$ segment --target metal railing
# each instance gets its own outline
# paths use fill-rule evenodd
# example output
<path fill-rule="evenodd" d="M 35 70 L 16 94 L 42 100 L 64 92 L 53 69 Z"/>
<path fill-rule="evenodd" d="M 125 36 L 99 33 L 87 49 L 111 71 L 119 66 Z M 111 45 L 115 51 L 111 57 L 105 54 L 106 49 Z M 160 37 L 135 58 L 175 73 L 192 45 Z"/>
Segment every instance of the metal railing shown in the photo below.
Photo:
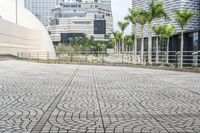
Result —
<path fill-rule="evenodd" d="M 22 52 L 18 53 L 18 58 L 21 59 L 31 60 L 40 61 L 45 61 L 59 63 L 75 63 L 80 64 L 84 63 L 101 64 L 125 64 L 146 65 L 161 65 L 178 67 L 180 66 L 181 58 L 181 53 L 176 51 L 171 51 L 167 52 L 161 51 L 156 52 L 152 52 L 152 58 L 151 62 L 148 62 L 148 54 L 147 52 L 143 52 L 142 54 L 139 52 L 136 53 L 132 52 L 111 53 L 99 52 L 83 52 L 79 51 L 77 52 L 57 53 L 32 53 Z M 186 67 L 196 67 L 200 66 L 200 51 L 184 51 L 183 54 L 183 66 Z"/>

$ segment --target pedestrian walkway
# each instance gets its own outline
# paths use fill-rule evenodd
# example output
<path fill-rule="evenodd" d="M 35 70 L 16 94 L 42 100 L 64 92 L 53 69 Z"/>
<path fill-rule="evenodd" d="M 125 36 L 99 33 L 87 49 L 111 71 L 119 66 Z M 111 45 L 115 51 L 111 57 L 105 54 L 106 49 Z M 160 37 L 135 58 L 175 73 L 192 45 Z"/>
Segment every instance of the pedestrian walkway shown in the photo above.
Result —
<path fill-rule="evenodd" d="M 0 133 L 25 133 L 39 133 L 37 132 L 47 133 L 119 133 L 200 133 L 200 74 L 180 72 L 157 70 L 122 67 L 98 66 L 61 65 L 53 64 L 43 64 L 15 61 L 0 61 Z"/>

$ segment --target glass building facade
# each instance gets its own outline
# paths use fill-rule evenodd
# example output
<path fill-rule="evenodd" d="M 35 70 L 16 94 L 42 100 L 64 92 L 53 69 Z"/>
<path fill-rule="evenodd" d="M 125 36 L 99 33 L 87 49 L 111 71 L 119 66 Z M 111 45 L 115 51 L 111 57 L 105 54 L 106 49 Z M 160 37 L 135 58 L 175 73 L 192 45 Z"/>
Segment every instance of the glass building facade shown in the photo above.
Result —
<path fill-rule="evenodd" d="M 188 9 L 198 13 L 200 13 L 200 0 L 165 0 L 163 2 L 165 10 L 170 17 L 170 19 L 168 20 L 162 19 L 156 20 L 152 23 L 155 25 L 162 24 L 169 24 L 169 23 L 175 26 L 176 28 L 176 35 L 175 35 L 171 38 L 170 39 L 170 45 L 169 50 L 172 51 L 178 51 L 180 50 L 180 46 L 181 36 L 180 37 L 181 30 L 180 26 L 176 23 L 175 17 L 174 10 L 184 9 Z M 193 17 L 193 18 L 184 30 L 184 51 L 195 51 L 200 50 L 200 31 L 199 33 L 200 25 L 200 16 L 199 14 Z M 142 9 L 148 10 L 148 4 L 152 1 L 150 0 L 132 0 L 132 5 L 133 9 L 139 7 L 144 8 Z M 155 51 L 155 34 L 153 34 L 152 45 L 153 43 L 152 50 L 153 51 Z M 137 32 L 139 38 L 141 35 L 141 27 L 139 24 L 137 27 Z M 144 36 L 148 39 L 148 25 L 145 26 L 145 31 L 146 31 Z M 166 40 L 163 41 L 163 45 L 162 47 L 161 45 L 159 49 L 160 50 L 164 50 L 167 48 L 163 47 L 164 46 L 165 46 Z M 148 44 L 149 43 L 145 43 L 146 47 L 145 45 L 144 48 L 148 47 Z M 161 1 L 159 0 L 154 0 L 157 1 Z"/>
<path fill-rule="evenodd" d="M 49 21 L 49 16 L 50 18 L 52 14 L 51 10 L 56 6 L 57 2 L 57 0 L 24 0 L 24 4 L 25 8 L 29 10 L 33 14 L 44 24 L 42 25 L 47 25 Z"/>

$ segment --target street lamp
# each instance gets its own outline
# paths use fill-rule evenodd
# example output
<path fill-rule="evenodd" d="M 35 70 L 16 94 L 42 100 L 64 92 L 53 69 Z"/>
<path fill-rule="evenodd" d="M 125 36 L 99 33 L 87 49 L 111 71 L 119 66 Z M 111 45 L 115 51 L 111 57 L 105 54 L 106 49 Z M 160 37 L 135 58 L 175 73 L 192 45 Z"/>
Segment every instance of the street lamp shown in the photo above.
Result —
<path fill-rule="evenodd" d="M 18 0 L 16 0 L 16 24 L 18 24 L 18 5 L 17 7 Z"/>

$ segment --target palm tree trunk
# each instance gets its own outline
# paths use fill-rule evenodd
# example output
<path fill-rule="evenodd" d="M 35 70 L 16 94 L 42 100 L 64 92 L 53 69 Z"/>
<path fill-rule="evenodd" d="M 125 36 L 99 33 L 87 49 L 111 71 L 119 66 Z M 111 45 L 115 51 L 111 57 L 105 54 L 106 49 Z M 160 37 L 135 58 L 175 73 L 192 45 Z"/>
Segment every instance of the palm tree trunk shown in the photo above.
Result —
<path fill-rule="evenodd" d="M 181 52 L 181 68 L 183 68 L 183 57 L 184 43 L 184 36 L 183 29 L 182 27 L 181 38 L 181 50 L 180 48 Z"/>
<path fill-rule="evenodd" d="M 159 45 L 158 42 L 159 44 L 158 40 L 159 42 L 159 37 L 157 35 L 156 40 L 156 63 L 159 63 L 159 52 L 158 48 L 159 50 L 158 45 Z"/>
<path fill-rule="evenodd" d="M 166 62 L 168 65 L 169 61 L 169 40 L 170 38 L 168 36 L 167 43 L 167 49 Z"/>
<path fill-rule="evenodd" d="M 151 64 L 152 64 L 152 25 L 150 22 L 149 26 L 149 30 L 148 43 L 148 63 Z"/>
<path fill-rule="evenodd" d="M 135 24 L 134 32 L 135 36 L 135 41 L 134 39 L 135 45 L 135 56 L 137 56 L 137 35 L 136 34 L 137 30 L 136 27 L 137 29 L 137 24 Z"/>
<path fill-rule="evenodd" d="M 132 59 L 133 57 L 133 63 L 135 64 L 137 61 L 137 34 L 136 36 L 137 28 L 137 24 L 135 24 L 134 27 L 134 37 L 135 35 L 134 39 L 135 38 L 133 46 L 133 51 L 134 53 Z"/>
<path fill-rule="evenodd" d="M 144 25 L 142 25 L 142 36 L 141 40 L 142 38 L 141 45 L 141 64 L 143 64 L 144 60 L 143 62 L 144 54 Z"/>
<path fill-rule="evenodd" d="M 118 53 L 120 53 L 121 49 L 121 41 L 119 41 L 118 46 Z"/>
<path fill-rule="evenodd" d="M 115 41 L 114 47 L 114 51 L 116 54 L 117 48 L 117 43 Z"/>
<path fill-rule="evenodd" d="M 120 52 L 123 52 L 123 39 L 120 43 Z"/>
<path fill-rule="evenodd" d="M 120 47 L 120 43 L 119 41 L 117 47 L 118 50 L 117 51 L 119 55 Z"/>
<path fill-rule="evenodd" d="M 124 39 L 124 38 L 122 40 L 122 52 L 126 51 L 125 50 Z"/>

